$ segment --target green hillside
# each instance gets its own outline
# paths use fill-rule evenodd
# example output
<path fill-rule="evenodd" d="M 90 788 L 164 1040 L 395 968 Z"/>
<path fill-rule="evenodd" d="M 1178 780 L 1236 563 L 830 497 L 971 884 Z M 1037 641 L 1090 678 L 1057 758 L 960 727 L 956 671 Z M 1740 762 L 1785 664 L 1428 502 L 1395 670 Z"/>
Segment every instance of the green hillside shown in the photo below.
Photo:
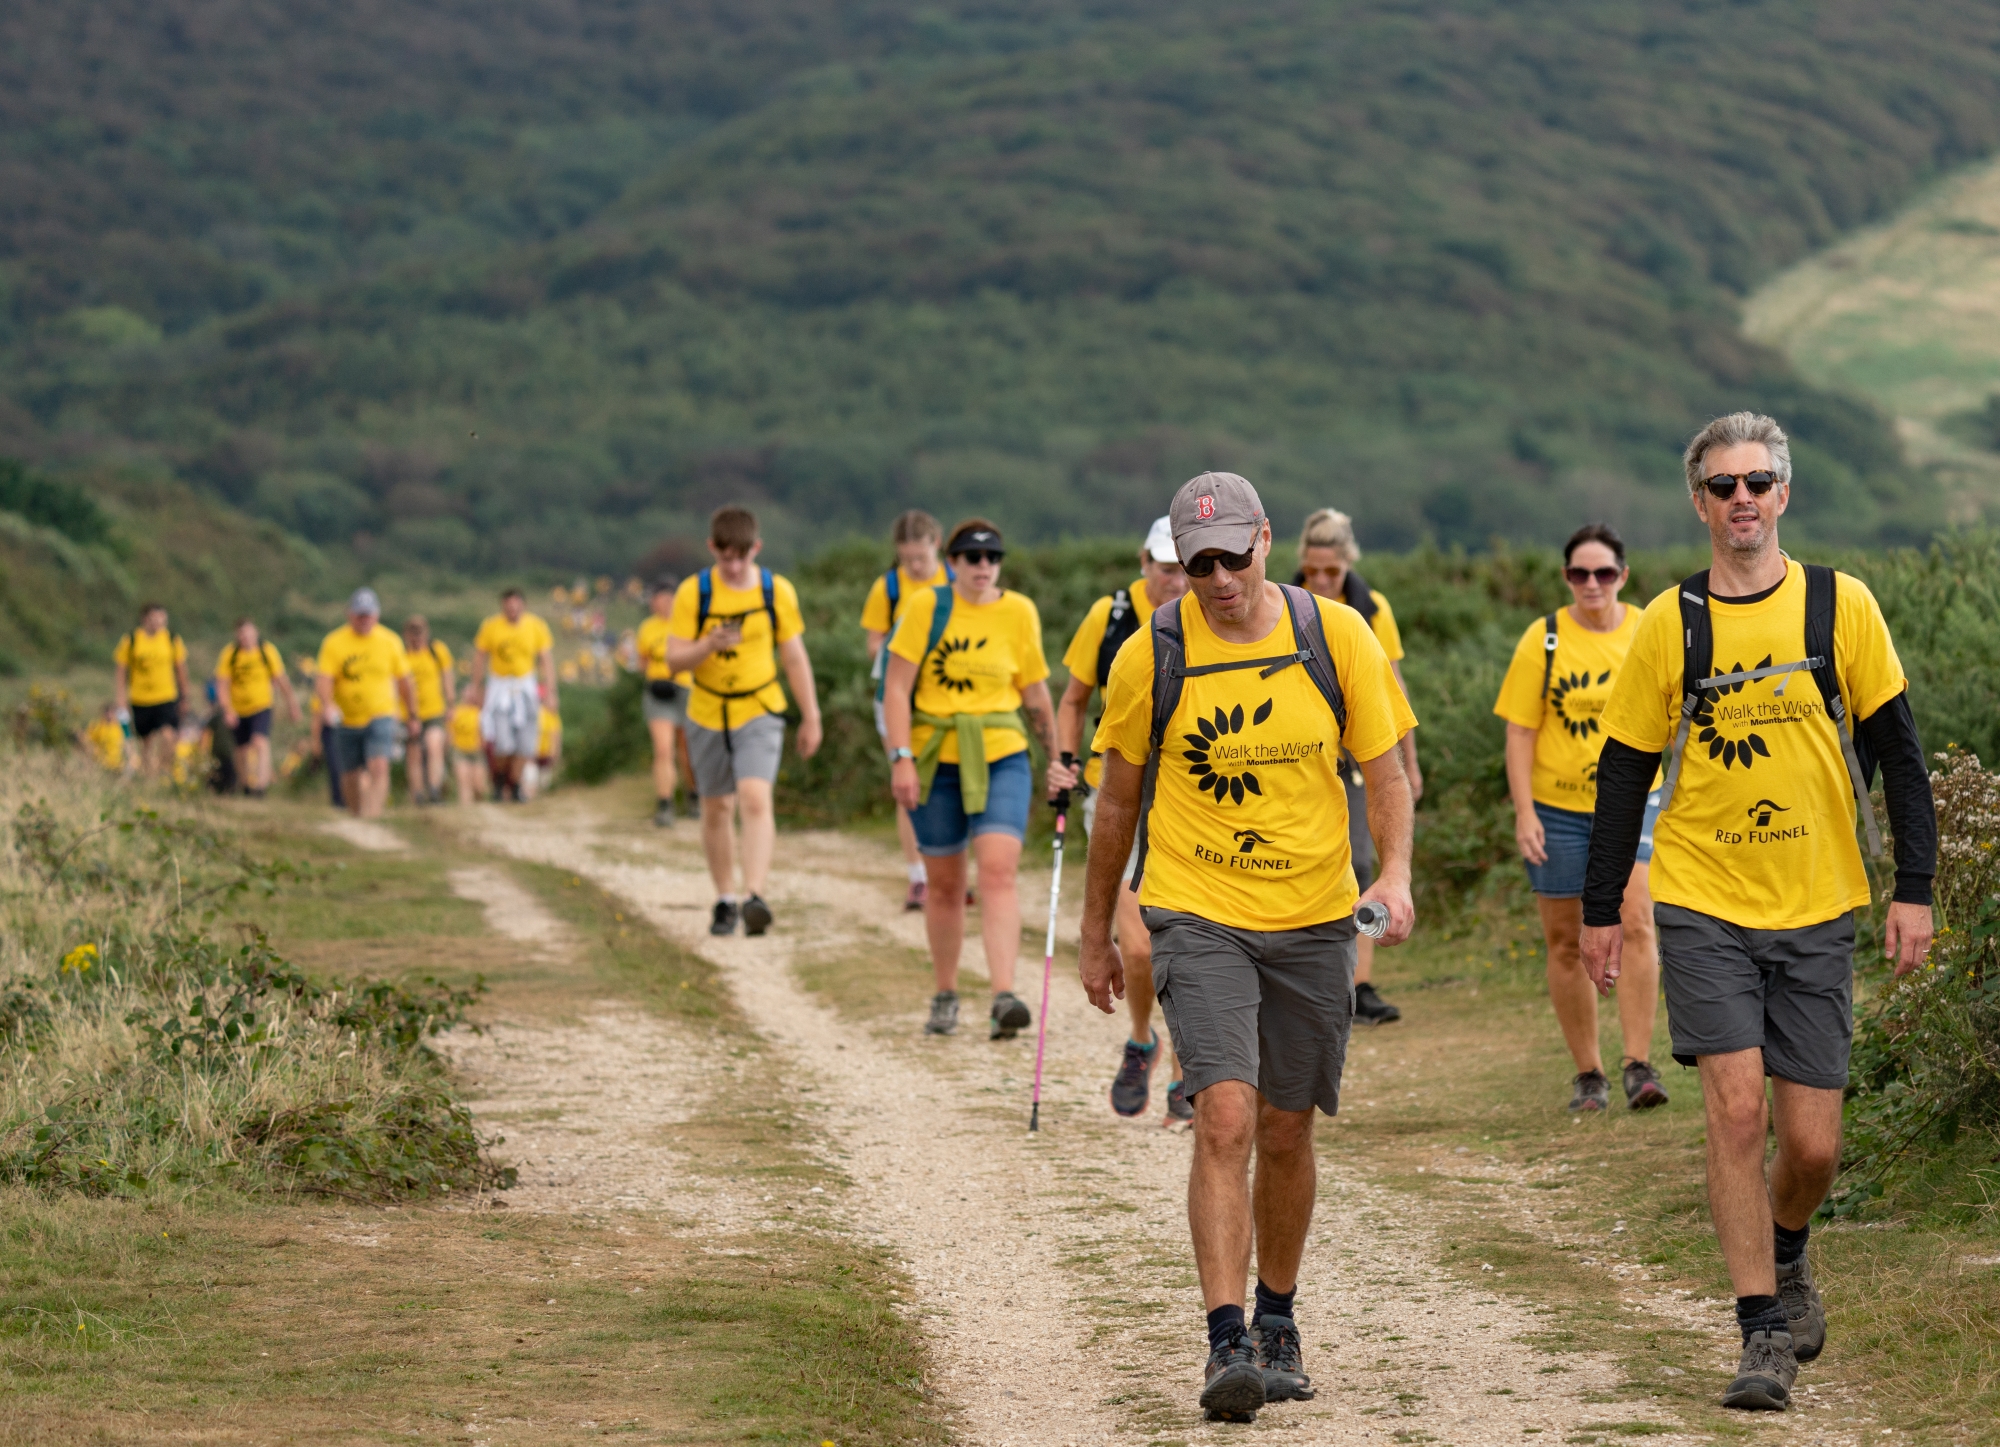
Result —
<path fill-rule="evenodd" d="M 691 556 L 705 510 L 726 497 L 761 503 L 781 551 L 802 551 L 919 501 L 942 513 L 981 508 L 1033 538 L 1133 529 L 1191 469 L 1226 463 L 1259 479 L 1284 524 L 1324 500 L 1350 507 L 1376 548 L 1557 534 L 1584 513 L 1613 515 L 1645 542 L 1678 532 L 1677 445 L 1707 413 L 1745 403 L 1780 411 L 1800 436 L 1799 527 L 1835 543 L 1927 536 L 1944 511 L 1936 483 L 1905 464 L 1883 415 L 1815 387 L 1737 331 L 1740 297 L 1762 277 L 1892 209 L 1925 180 L 2000 140 L 2000 12 L 1975 0 L 1613 4 L 1345 3 L 826 4 L 499 0 L 478 6 L 374 0 L 337 7 L 230 0 L 22 0 L 0 18 L 0 448 L 39 459 L 146 454 L 213 495 L 374 562 L 616 569 Z"/>

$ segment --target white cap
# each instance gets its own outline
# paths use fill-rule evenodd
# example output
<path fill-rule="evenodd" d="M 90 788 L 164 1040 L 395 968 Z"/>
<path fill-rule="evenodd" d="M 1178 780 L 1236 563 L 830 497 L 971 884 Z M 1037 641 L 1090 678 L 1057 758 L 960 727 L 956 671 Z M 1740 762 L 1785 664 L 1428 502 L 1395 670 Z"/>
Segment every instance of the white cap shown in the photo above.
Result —
<path fill-rule="evenodd" d="M 1162 516 L 1152 524 L 1144 544 L 1144 550 L 1154 562 L 1175 563 L 1179 561 L 1175 546 L 1170 517 Z"/>

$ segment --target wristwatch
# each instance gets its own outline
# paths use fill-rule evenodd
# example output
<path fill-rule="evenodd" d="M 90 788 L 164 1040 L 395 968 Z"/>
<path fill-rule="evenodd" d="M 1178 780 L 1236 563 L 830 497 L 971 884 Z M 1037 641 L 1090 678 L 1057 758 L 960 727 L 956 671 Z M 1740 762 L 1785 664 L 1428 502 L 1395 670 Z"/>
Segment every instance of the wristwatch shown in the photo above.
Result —
<path fill-rule="evenodd" d="M 900 747 L 890 751 L 889 758 L 891 763 L 907 760 L 915 761 L 915 754 L 909 747 Z"/>

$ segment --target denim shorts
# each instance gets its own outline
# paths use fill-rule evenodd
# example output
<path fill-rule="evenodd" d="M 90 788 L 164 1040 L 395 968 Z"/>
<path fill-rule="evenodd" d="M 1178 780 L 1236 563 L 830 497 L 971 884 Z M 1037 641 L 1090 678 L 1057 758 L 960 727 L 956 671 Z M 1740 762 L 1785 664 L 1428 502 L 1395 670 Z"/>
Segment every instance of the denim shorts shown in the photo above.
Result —
<path fill-rule="evenodd" d="M 909 813 L 922 855 L 940 858 L 963 853 L 972 837 L 995 832 L 1024 840 L 1033 790 L 1033 772 L 1028 751 L 1024 750 L 988 764 L 989 784 L 986 810 L 970 816 L 964 811 L 958 764 L 940 763 L 937 768 L 928 800 Z"/>
<path fill-rule="evenodd" d="M 1546 861 L 1542 864 L 1525 863 L 1533 892 L 1546 899 L 1580 898 L 1584 892 L 1594 817 L 1590 812 L 1562 810 L 1537 802 L 1534 807 L 1544 829 Z M 1654 829 L 1660 809 L 1658 791 L 1649 792 L 1635 862 L 1648 863 L 1652 857 Z"/>
<path fill-rule="evenodd" d="M 340 774 L 362 771 L 369 760 L 392 758 L 401 725 L 395 717 L 384 715 L 360 727 L 338 726 L 334 732 L 335 754 Z"/>

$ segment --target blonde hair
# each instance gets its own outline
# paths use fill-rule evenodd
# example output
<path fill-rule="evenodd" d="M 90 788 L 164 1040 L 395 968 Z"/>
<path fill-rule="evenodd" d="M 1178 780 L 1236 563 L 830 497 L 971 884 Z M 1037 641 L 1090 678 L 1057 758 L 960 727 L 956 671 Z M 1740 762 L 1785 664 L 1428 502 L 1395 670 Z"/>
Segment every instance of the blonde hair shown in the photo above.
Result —
<path fill-rule="evenodd" d="M 911 509 L 898 516 L 892 528 L 892 542 L 897 545 L 926 541 L 937 543 L 942 541 L 942 528 L 933 516 L 923 510 Z"/>
<path fill-rule="evenodd" d="M 1305 522 L 1300 541 L 1301 552 L 1308 548 L 1329 547 L 1338 550 L 1348 565 L 1358 562 L 1361 552 L 1355 540 L 1352 521 L 1348 515 L 1331 508 L 1322 508 L 1309 515 Z"/>

